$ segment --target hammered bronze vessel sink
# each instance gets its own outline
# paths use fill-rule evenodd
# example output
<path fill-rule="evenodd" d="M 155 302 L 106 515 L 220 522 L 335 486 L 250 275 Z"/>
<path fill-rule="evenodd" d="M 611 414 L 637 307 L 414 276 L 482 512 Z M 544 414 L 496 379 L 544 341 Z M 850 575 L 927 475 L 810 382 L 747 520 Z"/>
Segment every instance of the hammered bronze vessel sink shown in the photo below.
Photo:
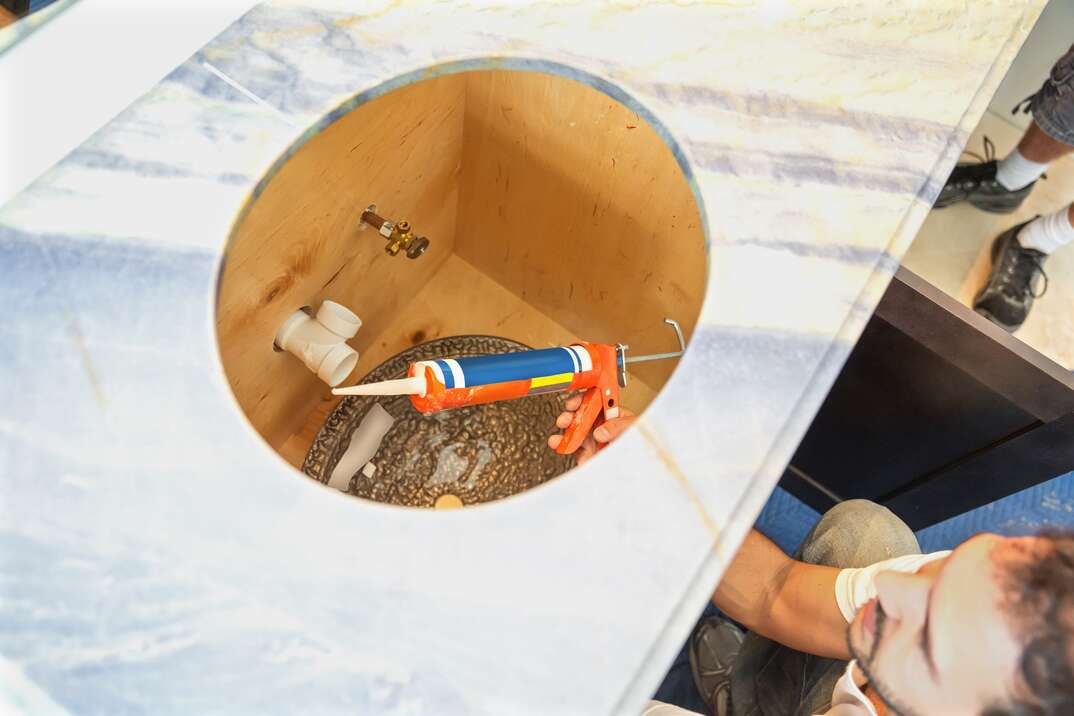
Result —
<path fill-rule="evenodd" d="M 488 404 L 424 415 L 415 410 L 407 397 L 347 397 L 332 411 L 316 437 L 301 467 L 304 473 L 326 484 L 355 430 L 375 403 L 379 403 L 395 420 L 372 461 L 376 468 L 371 477 L 356 470 L 346 491 L 352 495 L 384 503 L 417 507 L 460 506 L 496 500 L 527 490 L 565 472 L 572 467 L 575 459 L 552 452 L 545 442 L 563 405 L 562 395 L 538 395 L 514 401 Z M 523 344 L 500 337 L 469 335 L 442 338 L 417 345 L 387 360 L 362 379 L 363 383 L 404 377 L 411 362 L 436 358 L 496 354 L 529 349 Z"/>

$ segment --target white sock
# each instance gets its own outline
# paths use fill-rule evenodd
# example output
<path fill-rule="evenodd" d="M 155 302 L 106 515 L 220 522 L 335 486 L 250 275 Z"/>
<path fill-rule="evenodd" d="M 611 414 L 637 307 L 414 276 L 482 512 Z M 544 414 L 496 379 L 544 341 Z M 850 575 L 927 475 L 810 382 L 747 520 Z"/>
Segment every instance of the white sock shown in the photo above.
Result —
<path fill-rule="evenodd" d="M 1069 206 L 1051 214 L 1041 216 L 1026 225 L 1019 233 L 1017 237 L 1018 242 L 1023 248 L 1032 249 L 1048 254 L 1068 243 L 1074 241 L 1074 228 L 1071 224 L 1069 217 Z"/>
<path fill-rule="evenodd" d="M 1007 189 L 1012 191 L 1020 189 L 1035 181 L 1044 173 L 1048 165 L 1034 162 L 1027 159 L 1015 148 L 1007 157 L 998 162 L 996 180 Z"/>

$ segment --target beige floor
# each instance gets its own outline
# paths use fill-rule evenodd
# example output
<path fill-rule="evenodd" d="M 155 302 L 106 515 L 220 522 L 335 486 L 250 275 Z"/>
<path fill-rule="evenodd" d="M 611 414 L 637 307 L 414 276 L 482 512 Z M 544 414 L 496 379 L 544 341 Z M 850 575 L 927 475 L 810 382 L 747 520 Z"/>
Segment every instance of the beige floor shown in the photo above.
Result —
<path fill-rule="evenodd" d="M 985 213 L 965 204 L 931 212 L 903 261 L 903 265 L 967 305 L 971 305 L 973 297 L 984 281 L 990 267 L 989 247 L 993 238 L 1007 228 L 1037 214 L 1052 212 L 1074 201 L 1074 157 L 1068 156 L 1052 164 L 1047 173 L 1047 179 L 1039 182 L 1031 195 L 1016 213 L 1007 215 Z M 1050 281 L 1046 295 L 1035 303 L 1027 321 L 1015 335 L 1037 350 L 1068 369 L 1074 369 L 1074 244 L 1051 255 L 1045 266 Z M 987 135 L 995 144 L 997 155 L 1002 158 L 1018 141 L 1022 132 L 994 113 L 987 112 L 967 146 L 968 150 L 981 154 L 983 137 Z"/>

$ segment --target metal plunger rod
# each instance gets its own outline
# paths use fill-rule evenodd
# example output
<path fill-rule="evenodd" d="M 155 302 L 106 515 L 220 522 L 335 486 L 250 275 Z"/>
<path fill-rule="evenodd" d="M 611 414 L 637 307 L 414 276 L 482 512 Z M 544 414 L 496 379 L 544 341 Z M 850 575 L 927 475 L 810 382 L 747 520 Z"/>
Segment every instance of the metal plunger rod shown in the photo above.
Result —
<path fill-rule="evenodd" d="M 628 364 L 668 359 L 681 357 L 685 350 L 685 341 L 678 322 L 673 319 L 665 318 L 665 323 L 671 326 L 675 332 L 679 343 L 680 351 L 664 353 L 625 357 L 624 362 Z"/>
<path fill-rule="evenodd" d="M 631 364 L 652 361 L 662 360 L 681 357 L 683 351 L 674 352 L 657 354 L 652 354 L 630 357 L 629 356 L 625 358 L 625 364 Z"/>

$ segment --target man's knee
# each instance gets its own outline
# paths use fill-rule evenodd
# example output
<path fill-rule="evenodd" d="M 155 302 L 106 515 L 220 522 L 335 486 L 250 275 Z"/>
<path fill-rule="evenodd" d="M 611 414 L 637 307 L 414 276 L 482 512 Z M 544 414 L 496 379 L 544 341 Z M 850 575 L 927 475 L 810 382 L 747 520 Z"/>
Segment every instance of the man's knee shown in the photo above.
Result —
<path fill-rule="evenodd" d="M 867 500 L 856 499 L 842 502 L 823 515 L 799 549 L 800 557 L 805 562 L 843 568 L 867 566 L 886 559 L 921 552 L 915 536 L 908 526 L 887 508 Z"/>

